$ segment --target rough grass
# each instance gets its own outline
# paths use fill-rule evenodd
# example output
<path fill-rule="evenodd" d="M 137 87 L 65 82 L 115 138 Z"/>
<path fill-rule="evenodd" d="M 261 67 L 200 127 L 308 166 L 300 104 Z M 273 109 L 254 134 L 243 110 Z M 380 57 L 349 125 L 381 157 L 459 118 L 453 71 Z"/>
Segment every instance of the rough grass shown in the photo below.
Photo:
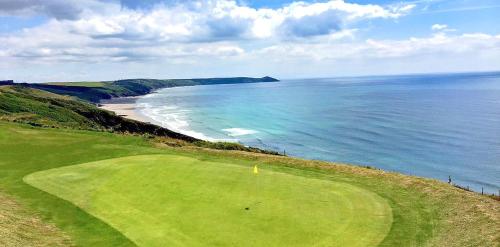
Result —
<path fill-rule="evenodd" d="M 102 221 L 90 215 L 69 202 L 35 188 L 23 182 L 23 177 L 32 173 L 49 169 L 133 155 L 164 154 L 185 156 L 208 162 L 226 163 L 251 167 L 254 163 L 265 164 L 265 170 L 303 177 L 349 184 L 377 194 L 387 201 L 392 210 L 393 222 L 390 231 L 379 246 L 498 246 L 500 241 L 499 216 L 500 209 L 499 202 L 487 197 L 464 191 L 434 180 L 411 177 L 377 170 L 316 161 L 309 161 L 284 157 L 235 151 L 222 151 L 193 147 L 173 147 L 156 143 L 156 148 L 148 140 L 138 137 L 83 131 L 46 129 L 36 128 L 0 122 L 0 189 L 16 197 L 19 203 L 40 215 L 43 221 L 52 223 L 69 235 L 74 243 L 80 246 L 125 246 L 134 244 L 119 231 Z"/>
<path fill-rule="evenodd" d="M 38 217 L 29 212 L 12 198 L 0 192 L 0 246 L 45 246 L 49 247 L 62 246 L 71 246 L 72 244 L 68 236 L 66 235 L 53 225 L 45 223 Z"/>
<path fill-rule="evenodd" d="M 55 94 L 40 90 L 22 87 L 10 86 L 0 86 L 0 108 L 4 113 L 0 114 L 0 118 L 11 121 L 27 123 L 50 127 L 63 127 L 89 129 L 98 129 L 100 126 L 77 112 L 77 110 L 86 111 L 90 111 L 92 105 L 79 102 L 68 97 Z"/>

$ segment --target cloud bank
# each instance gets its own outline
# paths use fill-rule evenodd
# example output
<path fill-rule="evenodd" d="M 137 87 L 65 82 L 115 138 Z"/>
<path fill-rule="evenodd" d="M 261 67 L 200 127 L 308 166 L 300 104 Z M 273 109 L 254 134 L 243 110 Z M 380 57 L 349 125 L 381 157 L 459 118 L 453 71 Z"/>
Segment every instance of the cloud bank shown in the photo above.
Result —
<path fill-rule="evenodd" d="M 41 26 L 24 30 L 13 35 L 0 37 L 1 55 L 11 57 L 67 61 L 65 60 L 106 59 L 116 61 L 124 60 L 147 59 L 165 56 L 172 57 L 190 55 L 239 55 L 244 49 L 239 47 L 241 43 L 252 41 L 268 41 L 279 42 L 296 38 L 306 38 L 331 35 L 340 32 L 344 27 L 361 20 L 379 18 L 398 18 L 411 10 L 411 6 L 389 9 L 374 5 L 349 4 L 339 0 L 322 3 L 312 3 L 296 2 L 278 9 L 257 9 L 240 5 L 233 1 L 226 0 L 180 3 L 169 5 L 160 3 L 151 8 L 143 9 L 128 9 L 115 2 L 103 2 L 92 0 L 85 0 L 77 4 L 73 1 L 61 0 L 3 0 L 1 10 L 12 15 L 42 13 L 53 17 L 49 22 Z"/>
<path fill-rule="evenodd" d="M 312 3 L 294 2 L 279 8 L 252 8 L 232 0 L 178 1 L 167 3 L 160 1 L 151 1 L 146 7 L 134 6 L 117 1 L 81 0 L 0 0 L 0 16 L 46 16 L 48 21 L 38 26 L 21 30 L 17 32 L 0 35 L 0 59 L 7 62 L 0 64 L 0 69 L 9 70 L 14 66 L 28 63 L 34 66 L 50 66 L 59 64 L 82 63 L 89 67 L 96 63 L 113 68 L 117 64 L 130 63 L 153 66 L 158 65 L 178 68 L 177 65 L 199 65 L 216 64 L 220 66 L 243 64 L 260 69 L 255 64 L 264 59 L 269 63 L 289 64 L 290 69 L 300 63 L 310 62 L 330 64 L 342 62 L 349 63 L 356 60 L 373 61 L 384 59 L 424 56 L 428 54 L 462 55 L 479 51 L 488 51 L 492 54 L 499 54 L 500 36 L 484 34 L 444 34 L 450 30 L 445 24 L 435 24 L 430 28 L 438 33 L 425 37 L 398 40 L 367 38 L 363 39 L 356 36 L 364 24 L 373 20 L 394 21 L 411 13 L 416 4 L 379 5 L 350 3 L 340 0 Z M 246 71 L 240 69 L 236 71 L 254 75 L 255 71 L 250 69 Z M 214 68 L 207 65 L 206 70 Z"/>

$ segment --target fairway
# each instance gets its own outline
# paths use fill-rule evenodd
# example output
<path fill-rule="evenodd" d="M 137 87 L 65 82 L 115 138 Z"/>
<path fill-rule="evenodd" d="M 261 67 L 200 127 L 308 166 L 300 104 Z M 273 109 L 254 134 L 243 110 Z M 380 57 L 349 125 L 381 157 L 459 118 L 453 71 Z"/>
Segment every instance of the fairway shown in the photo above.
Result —
<path fill-rule="evenodd" d="M 347 183 L 306 177 L 273 171 L 260 164 L 258 174 L 253 174 L 253 166 L 204 161 L 189 157 L 173 155 L 140 155 L 105 160 L 36 172 L 25 177 L 24 181 L 32 186 L 69 201 L 112 226 L 138 245 L 143 246 L 377 246 L 390 231 L 393 220 L 391 208 L 387 201 L 373 192 Z"/>

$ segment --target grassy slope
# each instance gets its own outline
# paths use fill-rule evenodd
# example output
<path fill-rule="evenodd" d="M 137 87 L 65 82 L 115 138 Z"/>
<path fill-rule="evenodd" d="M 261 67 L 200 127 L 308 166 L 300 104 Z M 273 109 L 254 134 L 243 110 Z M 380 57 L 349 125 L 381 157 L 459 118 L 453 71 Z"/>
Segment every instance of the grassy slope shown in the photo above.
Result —
<path fill-rule="evenodd" d="M 91 104 L 68 97 L 55 94 L 41 90 L 34 89 L 22 86 L 0 86 L 0 119 L 4 119 L 17 122 L 27 123 L 38 126 L 53 127 L 59 127 L 94 130 L 124 132 L 140 134 L 148 134 L 171 137 L 188 141 L 196 141 L 195 139 L 154 125 L 127 119 L 117 116 L 113 113 L 98 108 Z"/>
<path fill-rule="evenodd" d="M 34 172 L 60 167 L 132 155 L 153 154 L 165 154 L 182 155 L 206 161 L 228 163 L 251 167 L 255 162 L 265 163 L 268 170 L 301 176 L 347 183 L 376 193 L 387 200 L 392 209 L 393 219 L 392 227 L 380 246 L 499 246 L 499 204 L 494 200 L 457 189 L 436 181 L 411 177 L 362 168 L 274 156 L 237 152 L 203 150 L 198 148 L 173 148 L 161 145 L 161 148 L 152 147 L 150 143 L 138 137 L 113 135 L 115 134 L 81 131 L 58 130 L 24 127 L 20 125 L 0 122 L 0 189 L 14 196 L 19 202 L 37 212 L 48 222 L 52 222 L 65 231 L 76 244 L 84 246 L 118 246 L 133 245 L 130 241 L 113 228 L 88 214 L 68 202 L 31 187 L 22 181 L 23 177 Z"/>
<path fill-rule="evenodd" d="M 140 155 L 94 162 L 33 173 L 25 177 L 25 181 L 36 187 L 74 203 L 91 214 L 109 223 L 140 246 L 333 246 L 375 246 L 383 240 L 391 228 L 392 220 L 391 208 L 385 200 L 373 192 L 349 184 L 310 178 L 267 170 L 263 164 L 258 175 L 252 174 L 252 167 L 216 162 L 208 162 L 182 156 L 164 155 Z"/>
<path fill-rule="evenodd" d="M 50 126 L 81 128 L 89 129 L 98 127 L 98 125 L 90 121 L 83 116 L 70 109 L 75 108 L 87 109 L 90 107 L 85 104 L 73 101 L 68 97 L 58 95 L 43 91 L 23 87 L 5 86 L 0 86 L 0 116 L 5 119 L 30 123 L 41 125 Z"/>
<path fill-rule="evenodd" d="M 109 82 L 97 82 L 99 81 L 93 82 L 87 81 L 83 81 L 81 82 L 48 82 L 45 84 L 51 85 L 66 86 L 70 86 L 87 87 L 104 87 Z"/>

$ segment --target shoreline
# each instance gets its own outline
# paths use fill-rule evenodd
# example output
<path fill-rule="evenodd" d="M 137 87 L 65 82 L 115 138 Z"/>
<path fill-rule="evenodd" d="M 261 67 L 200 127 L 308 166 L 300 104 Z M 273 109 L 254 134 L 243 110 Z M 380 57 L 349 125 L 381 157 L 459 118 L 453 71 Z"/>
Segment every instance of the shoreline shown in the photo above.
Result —
<path fill-rule="evenodd" d="M 98 108 L 109 111 L 113 112 L 117 115 L 131 120 L 152 124 L 167 129 L 171 131 L 197 139 L 210 142 L 230 142 L 239 143 L 236 139 L 217 139 L 206 136 L 202 133 L 195 132 L 190 130 L 182 130 L 173 128 L 168 124 L 163 124 L 139 112 L 140 106 L 137 105 L 137 100 L 144 96 L 151 95 L 157 91 L 147 94 L 139 96 L 119 97 L 114 98 L 106 100 L 102 100 L 98 105 Z"/>
<path fill-rule="evenodd" d="M 138 108 L 136 104 L 137 99 L 143 96 L 132 96 L 130 97 L 119 97 L 101 101 L 98 105 L 98 108 L 109 111 L 114 112 L 118 116 L 137 121 L 141 122 L 154 124 L 157 125 L 153 120 L 146 117 L 138 112 Z"/>

